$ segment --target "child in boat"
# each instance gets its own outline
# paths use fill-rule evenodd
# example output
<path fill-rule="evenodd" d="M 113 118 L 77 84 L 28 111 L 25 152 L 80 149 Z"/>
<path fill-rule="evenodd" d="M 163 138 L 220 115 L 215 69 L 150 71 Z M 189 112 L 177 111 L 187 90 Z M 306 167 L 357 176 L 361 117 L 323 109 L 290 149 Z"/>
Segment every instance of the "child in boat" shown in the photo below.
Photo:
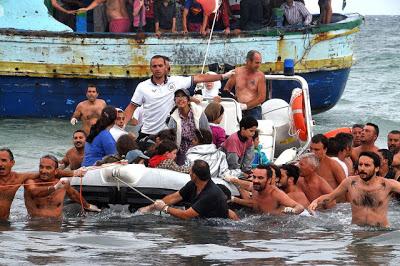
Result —
<path fill-rule="evenodd" d="M 185 173 L 189 173 L 190 167 L 177 165 L 175 161 L 177 153 L 178 148 L 176 144 L 173 142 L 169 140 L 165 140 L 161 142 L 157 148 L 157 155 L 154 156 L 150 158 L 149 162 L 149 166 L 153 168 L 160 168 Z"/>
<path fill-rule="evenodd" d="M 254 147 L 254 158 L 252 164 L 252 168 L 256 168 L 259 164 L 265 165 L 269 163 L 269 161 L 264 152 L 261 151 L 262 147 L 261 143 L 260 145 L 259 134 L 259 130 L 257 129 L 253 137 L 252 136 Z"/>
<path fill-rule="evenodd" d="M 204 111 L 209 123 L 212 133 L 212 139 L 213 145 L 214 143 L 218 149 L 221 145 L 226 139 L 226 134 L 225 130 L 221 127 L 218 125 L 220 124 L 223 117 L 224 111 L 224 109 L 222 105 L 218 103 L 214 102 L 213 102 L 209 104 L 208 105 Z"/>
<path fill-rule="evenodd" d="M 258 126 L 258 123 L 256 119 L 250 116 L 242 118 L 239 124 L 240 130 L 227 138 L 225 142 L 221 145 L 222 149 L 226 154 L 229 169 L 239 169 L 246 173 L 251 170 L 251 164 L 253 160 L 254 154 L 254 150 L 252 137 L 253 137 Z"/>

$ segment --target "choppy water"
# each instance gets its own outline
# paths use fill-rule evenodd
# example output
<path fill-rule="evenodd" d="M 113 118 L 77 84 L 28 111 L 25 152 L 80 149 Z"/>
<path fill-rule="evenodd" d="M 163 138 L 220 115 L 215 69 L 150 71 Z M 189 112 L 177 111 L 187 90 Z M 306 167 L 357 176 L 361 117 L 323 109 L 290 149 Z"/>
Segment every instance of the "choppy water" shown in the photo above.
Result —
<path fill-rule="evenodd" d="M 398 202 L 391 203 L 389 217 L 392 227 L 389 231 L 364 228 L 351 225 L 350 205 L 344 204 L 326 213 L 321 213 L 316 217 L 286 217 L 256 216 L 240 212 L 242 220 L 238 222 L 215 220 L 185 222 L 167 216 L 130 214 L 126 208 L 116 208 L 84 217 L 79 216 L 75 208 L 68 209 L 62 222 L 37 220 L 31 221 L 27 220 L 21 191 L 19 191 L 13 204 L 9 224 L 0 224 L 0 264 L 138 264 L 142 265 L 157 264 L 232 264 L 241 265 L 248 262 L 254 265 L 277 264 L 327 264 L 332 265 L 355 264 L 396 264 L 400 262 L 400 210 Z M 334 128 L 359 122 L 375 122 L 381 127 L 381 134 L 377 145 L 385 148 L 387 131 L 400 128 L 400 119 L 397 112 L 400 93 L 400 79 L 398 63 L 400 59 L 399 39 L 400 17 L 392 17 L 369 17 L 357 39 L 356 62 L 352 69 L 346 90 L 340 103 L 332 110 L 314 117 L 317 123 L 316 132 L 323 132 Z M 38 159 L 42 154 L 51 153 L 61 157 L 70 145 L 73 128 L 65 120 L 21 119 L 0 119 L 0 146 L 8 146 L 14 151 L 16 159 L 16 170 L 33 170 L 37 168 Z"/>

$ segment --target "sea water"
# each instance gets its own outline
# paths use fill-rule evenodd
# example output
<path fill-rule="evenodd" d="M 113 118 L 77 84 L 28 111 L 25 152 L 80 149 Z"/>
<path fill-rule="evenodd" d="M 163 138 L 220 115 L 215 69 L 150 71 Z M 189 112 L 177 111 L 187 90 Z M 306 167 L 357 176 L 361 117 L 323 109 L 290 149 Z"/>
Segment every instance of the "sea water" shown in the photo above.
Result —
<path fill-rule="evenodd" d="M 126 207 L 114 207 L 97 214 L 79 215 L 79 208 L 67 208 L 64 219 L 60 222 L 48 220 L 27 220 L 21 189 L 17 194 L 11 209 L 10 223 L 0 223 L 0 264 L 81 264 L 124 264 L 147 265 L 161 264 L 214 265 L 242 265 L 246 263 L 254 265 L 313 264 L 317 265 L 370 264 L 398 264 L 400 260 L 400 210 L 398 202 L 391 202 L 389 214 L 391 229 L 363 228 L 351 224 L 351 211 L 349 204 L 342 204 L 331 210 L 312 217 L 293 216 L 277 217 L 240 212 L 241 221 L 237 222 L 216 219 L 191 221 L 181 221 L 165 215 L 153 214 L 143 215 L 131 214 Z M 377 142 L 379 147 L 386 148 L 386 134 L 393 129 L 400 129 L 400 120 L 398 109 L 398 101 L 400 94 L 399 48 L 400 16 L 374 16 L 367 17 L 356 42 L 355 54 L 356 62 L 352 68 L 345 92 L 340 102 L 333 109 L 313 117 L 316 122 L 316 133 L 321 133 L 332 129 L 357 123 L 374 122 L 380 126 L 381 133 Z M 50 153 L 60 158 L 71 145 L 71 136 L 74 129 L 67 120 L 27 119 L 0 119 L 0 147 L 8 146 L 14 151 L 16 162 L 15 171 L 37 170 L 39 156 Z"/>

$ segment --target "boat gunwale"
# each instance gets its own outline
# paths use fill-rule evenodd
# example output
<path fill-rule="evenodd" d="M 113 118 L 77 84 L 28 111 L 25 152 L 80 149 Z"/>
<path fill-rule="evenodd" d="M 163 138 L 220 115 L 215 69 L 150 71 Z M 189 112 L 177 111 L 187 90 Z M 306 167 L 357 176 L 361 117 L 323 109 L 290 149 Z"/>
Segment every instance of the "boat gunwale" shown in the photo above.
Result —
<path fill-rule="evenodd" d="M 315 34 L 338 30 L 353 29 L 360 26 L 364 20 L 363 16 L 357 13 L 353 13 L 351 14 L 339 14 L 347 17 L 346 18 L 335 23 L 320 25 L 315 25 L 305 26 L 300 28 L 296 27 L 268 27 L 264 29 L 255 31 L 243 31 L 236 35 L 232 35 L 227 38 L 234 39 L 238 37 L 275 37 L 287 35 L 294 35 Z M 138 38 L 138 34 L 132 33 L 86 32 L 88 33 L 70 32 L 63 31 L 61 32 L 47 31 L 25 30 L 9 28 L 0 28 L 0 34 L 7 35 L 17 35 L 43 37 L 59 37 L 82 38 L 92 38 L 115 39 L 137 39 L 135 40 L 145 39 L 151 37 L 156 38 L 155 33 L 148 33 L 144 32 L 144 38 Z M 178 39 L 182 37 L 189 37 L 193 39 L 204 39 L 204 36 L 194 33 L 185 34 L 179 33 L 167 33 L 160 37 L 160 39 Z M 213 36 L 221 39 L 225 39 L 228 37 L 222 32 L 215 32 Z"/>

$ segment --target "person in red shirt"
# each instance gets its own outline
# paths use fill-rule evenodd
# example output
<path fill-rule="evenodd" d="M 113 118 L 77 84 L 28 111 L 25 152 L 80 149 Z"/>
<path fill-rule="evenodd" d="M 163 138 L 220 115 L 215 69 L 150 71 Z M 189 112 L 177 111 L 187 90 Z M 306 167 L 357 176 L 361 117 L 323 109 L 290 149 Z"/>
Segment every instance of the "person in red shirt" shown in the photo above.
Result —
<path fill-rule="evenodd" d="M 228 0 L 222 0 L 222 3 L 217 13 L 217 16 L 214 28 L 215 31 L 224 31 L 225 34 L 230 34 L 230 8 Z M 204 14 L 204 17 L 202 27 L 200 33 L 204 35 L 208 34 L 209 33 L 212 26 L 215 14 L 214 12 L 213 14 L 209 15 Z"/>

